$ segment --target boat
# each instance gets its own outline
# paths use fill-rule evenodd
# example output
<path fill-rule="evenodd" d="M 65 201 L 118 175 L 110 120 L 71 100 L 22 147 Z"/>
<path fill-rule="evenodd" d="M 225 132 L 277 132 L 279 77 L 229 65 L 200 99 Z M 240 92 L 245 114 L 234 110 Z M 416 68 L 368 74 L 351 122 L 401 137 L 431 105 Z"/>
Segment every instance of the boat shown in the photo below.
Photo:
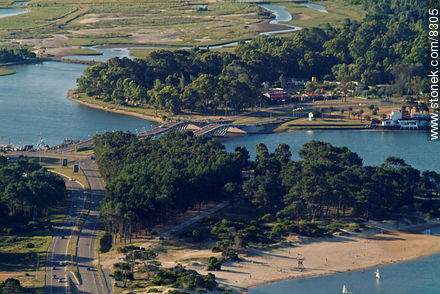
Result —
<path fill-rule="evenodd" d="M 342 294 L 351 294 L 351 292 L 349 292 L 348 288 L 344 285 L 343 284 Z"/>
<path fill-rule="evenodd" d="M 375 273 L 376 277 L 376 279 L 380 279 L 381 278 L 380 275 L 379 269 L 377 269 Z"/>

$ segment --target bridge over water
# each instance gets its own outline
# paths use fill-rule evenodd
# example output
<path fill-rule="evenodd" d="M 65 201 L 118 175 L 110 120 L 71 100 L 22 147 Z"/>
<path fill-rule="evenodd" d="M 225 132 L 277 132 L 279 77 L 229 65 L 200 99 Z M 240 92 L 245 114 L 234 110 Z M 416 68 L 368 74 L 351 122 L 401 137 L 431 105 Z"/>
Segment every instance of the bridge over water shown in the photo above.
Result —
<path fill-rule="evenodd" d="M 264 129 L 264 125 L 277 123 L 277 124 L 281 123 L 284 119 L 276 119 L 259 123 L 252 122 L 250 123 L 233 124 L 226 121 L 210 121 L 212 120 L 204 121 L 175 121 L 164 124 L 150 130 L 137 134 L 138 137 L 142 139 L 149 138 L 156 138 L 171 131 L 192 131 L 195 136 L 203 136 L 222 137 L 228 133 L 239 133 L 243 134 L 250 133 L 256 133 Z M 92 147 L 93 143 L 92 139 L 87 139 L 74 144 L 53 146 L 49 149 L 66 152 L 73 151 L 82 148 Z"/>

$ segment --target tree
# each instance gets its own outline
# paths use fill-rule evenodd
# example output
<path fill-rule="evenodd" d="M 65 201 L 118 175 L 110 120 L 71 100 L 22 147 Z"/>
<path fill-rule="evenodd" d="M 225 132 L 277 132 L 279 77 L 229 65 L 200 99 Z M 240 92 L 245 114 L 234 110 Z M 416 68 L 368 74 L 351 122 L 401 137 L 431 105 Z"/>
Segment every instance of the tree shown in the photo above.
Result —
<path fill-rule="evenodd" d="M 213 270 L 218 271 L 216 270 L 221 270 L 221 263 L 216 257 L 212 256 L 211 256 L 208 261 L 208 265 L 207 269 L 209 270 Z"/>

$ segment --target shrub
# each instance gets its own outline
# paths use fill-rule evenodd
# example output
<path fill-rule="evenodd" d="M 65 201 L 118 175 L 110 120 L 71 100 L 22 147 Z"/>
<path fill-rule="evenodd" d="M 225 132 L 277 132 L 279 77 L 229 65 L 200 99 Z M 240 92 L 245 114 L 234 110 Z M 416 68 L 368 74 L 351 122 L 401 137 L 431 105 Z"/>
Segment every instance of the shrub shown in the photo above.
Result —
<path fill-rule="evenodd" d="M 29 242 L 28 242 L 23 246 L 26 248 L 34 248 L 35 246 L 33 243 Z"/>
<path fill-rule="evenodd" d="M 216 257 L 212 256 L 211 256 L 208 261 L 208 270 L 221 270 L 221 263 Z"/>

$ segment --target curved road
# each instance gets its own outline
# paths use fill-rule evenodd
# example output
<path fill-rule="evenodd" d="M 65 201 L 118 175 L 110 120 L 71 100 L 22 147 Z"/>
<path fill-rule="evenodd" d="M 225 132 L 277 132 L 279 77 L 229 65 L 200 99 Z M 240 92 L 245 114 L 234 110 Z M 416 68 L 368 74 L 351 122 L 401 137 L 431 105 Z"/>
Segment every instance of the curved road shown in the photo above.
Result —
<path fill-rule="evenodd" d="M 112 289 L 110 284 L 109 272 L 107 271 L 100 275 L 95 267 L 95 244 L 99 222 L 99 204 L 105 193 L 105 189 L 99 174 L 97 164 L 88 156 L 62 154 L 58 151 L 40 152 L 8 152 L 8 156 L 15 156 L 22 155 L 30 157 L 46 157 L 52 155 L 75 159 L 84 173 L 90 185 L 90 212 L 85 221 L 79 235 L 78 246 L 77 264 L 79 272 L 79 282 L 70 275 L 76 289 L 73 293 L 83 293 L 104 294 L 111 293 Z M 72 196 L 69 212 L 62 224 L 54 235 L 52 242 L 48 250 L 48 256 L 45 281 L 45 293 L 67 293 L 68 289 L 67 278 L 68 274 L 65 266 L 67 255 L 67 249 L 74 229 L 79 221 L 80 213 L 83 209 L 85 200 L 84 190 L 79 183 L 64 178 L 67 184 L 66 185 Z M 52 278 L 54 274 L 57 278 Z"/>

